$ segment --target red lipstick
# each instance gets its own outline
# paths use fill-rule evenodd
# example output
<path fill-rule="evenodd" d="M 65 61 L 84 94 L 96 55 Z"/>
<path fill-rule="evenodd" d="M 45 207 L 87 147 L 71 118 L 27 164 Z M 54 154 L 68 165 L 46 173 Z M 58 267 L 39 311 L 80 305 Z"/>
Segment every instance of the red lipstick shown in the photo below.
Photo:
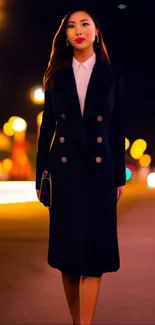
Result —
<path fill-rule="evenodd" d="M 75 41 L 78 43 L 82 43 L 85 39 L 86 38 L 78 37 L 80 38 L 76 38 Z"/>

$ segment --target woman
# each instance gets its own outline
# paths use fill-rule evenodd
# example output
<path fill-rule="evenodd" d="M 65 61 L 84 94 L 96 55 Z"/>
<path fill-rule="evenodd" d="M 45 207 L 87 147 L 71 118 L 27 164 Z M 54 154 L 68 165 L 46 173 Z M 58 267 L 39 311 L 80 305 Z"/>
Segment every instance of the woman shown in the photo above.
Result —
<path fill-rule="evenodd" d="M 60 270 L 66 296 L 73 320 L 75 324 L 91 324 L 94 316 L 101 280 L 102 274 L 106 272 L 113 272 L 118 270 L 120 266 L 117 232 L 117 216 L 116 209 L 117 203 L 123 192 L 126 180 L 125 169 L 125 140 L 123 114 L 124 115 L 122 79 L 113 69 L 104 43 L 98 22 L 92 14 L 85 10 L 81 10 L 68 13 L 63 20 L 54 38 L 50 60 L 44 76 L 45 98 L 44 110 L 38 143 L 36 174 L 36 187 L 38 198 L 40 198 L 40 184 L 42 173 L 46 167 L 52 174 L 52 208 L 49 209 L 50 215 L 48 261 L 49 265 Z"/>

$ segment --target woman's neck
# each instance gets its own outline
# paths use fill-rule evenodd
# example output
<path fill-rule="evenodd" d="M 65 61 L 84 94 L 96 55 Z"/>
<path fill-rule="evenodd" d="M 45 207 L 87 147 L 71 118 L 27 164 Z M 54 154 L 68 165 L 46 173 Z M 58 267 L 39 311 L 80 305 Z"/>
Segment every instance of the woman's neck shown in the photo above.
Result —
<path fill-rule="evenodd" d="M 74 49 L 74 56 L 77 61 L 81 63 L 85 62 L 86 61 L 91 57 L 93 56 L 95 52 L 94 51 L 93 49 L 88 49 L 80 50 Z"/>

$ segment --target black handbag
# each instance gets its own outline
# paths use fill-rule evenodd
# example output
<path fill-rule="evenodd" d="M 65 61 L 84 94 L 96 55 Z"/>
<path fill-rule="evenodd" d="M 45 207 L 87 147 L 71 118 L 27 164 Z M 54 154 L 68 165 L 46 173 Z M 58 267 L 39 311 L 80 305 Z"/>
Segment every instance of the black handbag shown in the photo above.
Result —
<path fill-rule="evenodd" d="M 42 174 L 41 182 L 40 187 L 40 201 L 44 206 L 49 208 L 49 210 L 52 206 L 52 181 L 51 174 L 46 168 Z"/>

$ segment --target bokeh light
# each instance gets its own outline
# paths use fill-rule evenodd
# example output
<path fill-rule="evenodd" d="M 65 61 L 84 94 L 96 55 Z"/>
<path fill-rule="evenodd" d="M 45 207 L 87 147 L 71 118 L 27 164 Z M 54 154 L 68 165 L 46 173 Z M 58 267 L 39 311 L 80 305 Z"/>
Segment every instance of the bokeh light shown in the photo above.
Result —
<path fill-rule="evenodd" d="M 151 188 L 155 188 L 155 172 L 153 172 L 149 174 L 147 178 L 147 185 Z"/>
<path fill-rule="evenodd" d="M 11 123 L 7 122 L 3 125 L 3 131 L 5 135 L 9 136 L 13 136 L 14 134 L 14 129 L 12 127 Z"/>
<path fill-rule="evenodd" d="M 41 112 L 37 115 L 37 124 L 40 126 L 42 122 L 42 119 L 43 111 Z"/>
<path fill-rule="evenodd" d="M 1 131 L 0 132 L 0 150 L 5 151 L 9 151 L 11 147 L 11 142 L 10 137 L 9 137 Z"/>
<path fill-rule="evenodd" d="M 6 27 L 8 24 L 9 19 L 8 18 L 8 13 L 5 8 L 6 4 L 6 0 L 0 0 L 0 29 L 2 33 L 2 29 Z"/>
<path fill-rule="evenodd" d="M 17 116 L 11 116 L 8 121 L 8 123 L 12 125 L 13 121 L 17 119 L 19 117 Z"/>
<path fill-rule="evenodd" d="M 117 8 L 123 10 L 126 9 L 126 5 L 124 4 L 120 4 L 116 7 L 119 7 Z"/>
<path fill-rule="evenodd" d="M 38 86 L 30 90 L 30 97 L 33 102 L 33 103 L 38 104 L 39 104 L 39 105 L 44 103 L 45 95 L 42 87 Z"/>
<path fill-rule="evenodd" d="M 134 172 L 136 169 L 136 168 L 133 164 L 126 164 L 126 167 L 130 170 L 132 171 L 130 172 Z"/>
<path fill-rule="evenodd" d="M 131 179 L 132 175 L 132 171 L 130 169 L 126 167 L 126 180 L 129 181 L 127 180 Z"/>
<path fill-rule="evenodd" d="M 130 151 L 130 155 L 131 153 L 132 158 L 137 159 L 137 160 L 141 158 L 143 154 L 147 147 L 147 144 L 145 140 L 141 139 L 137 139 L 132 145 Z"/>
<path fill-rule="evenodd" d="M 15 121 L 12 122 L 12 126 L 15 131 L 20 132 L 26 130 L 27 126 L 27 124 L 25 120 L 19 117 L 13 120 Z"/>
<path fill-rule="evenodd" d="M 151 156 L 147 154 L 145 154 L 140 158 L 139 162 L 140 166 L 144 167 L 148 167 L 150 165 L 151 161 Z"/>
<path fill-rule="evenodd" d="M 130 146 L 130 142 L 128 138 L 125 138 L 125 150 L 127 150 Z"/>
<path fill-rule="evenodd" d="M 12 168 L 12 166 L 13 164 L 11 159 L 6 158 L 6 160 L 5 158 L 2 162 L 2 170 L 4 170 L 4 172 L 9 172 Z"/>

